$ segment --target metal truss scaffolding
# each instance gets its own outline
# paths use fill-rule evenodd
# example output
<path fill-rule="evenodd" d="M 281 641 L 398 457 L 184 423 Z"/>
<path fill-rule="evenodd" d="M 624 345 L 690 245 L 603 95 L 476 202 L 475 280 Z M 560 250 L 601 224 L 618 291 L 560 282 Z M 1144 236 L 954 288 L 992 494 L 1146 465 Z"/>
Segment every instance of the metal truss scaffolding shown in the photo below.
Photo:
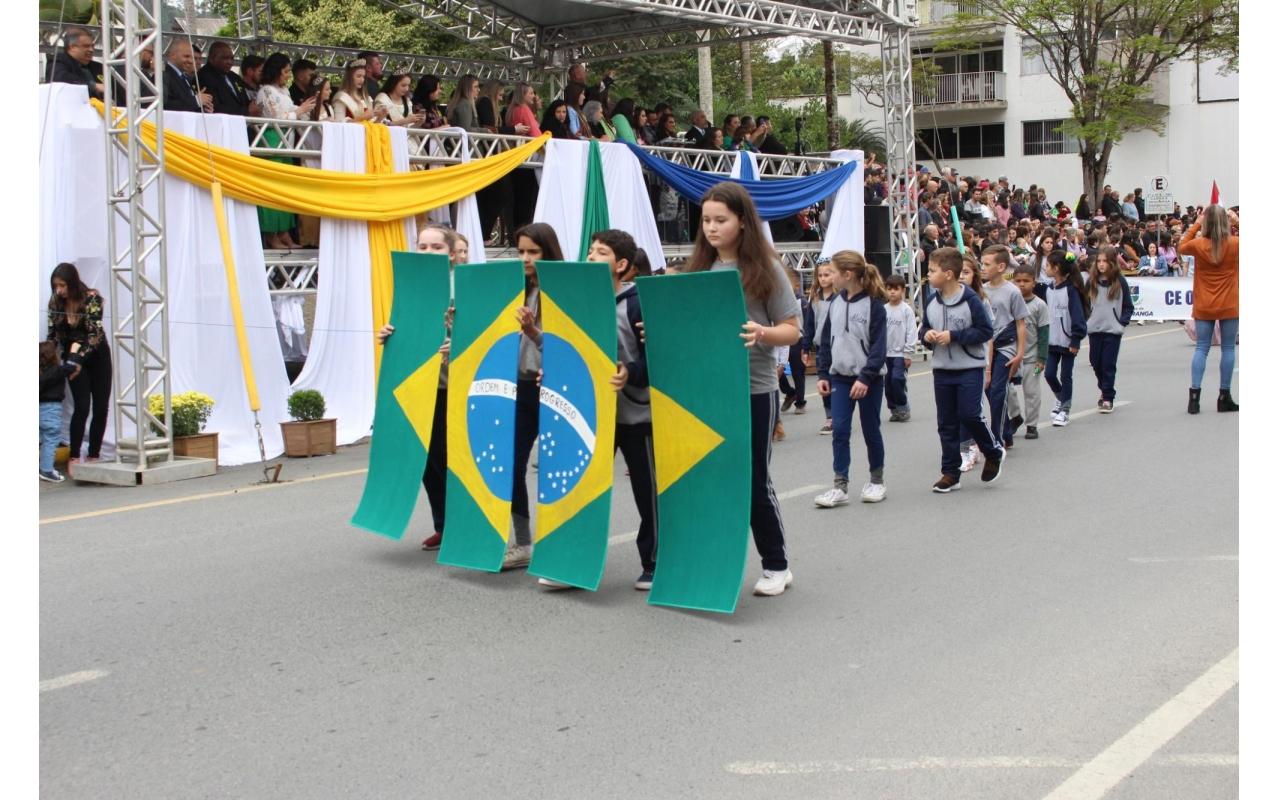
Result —
<path fill-rule="evenodd" d="M 105 103 L 110 112 L 106 123 L 107 235 L 110 278 L 111 343 L 115 368 L 113 400 L 118 462 L 136 462 L 138 471 L 145 471 L 153 460 L 172 460 L 171 395 L 168 318 L 168 294 L 164 212 L 162 84 L 165 70 L 157 70 L 153 79 L 143 71 L 139 54 L 150 46 L 163 53 L 159 22 L 163 4 L 160 0 L 102 0 L 104 70 L 123 76 L 123 97 L 118 96 L 120 87 L 115 80 L 104 81 Z M 153 122 L 157 133 L 154 150 L 143 143 L 140 132 L 145 121 Z M 163 415 L 157 416 L 150 412 L 146 398 L 156 392 L 163 397 Z M 150 98 L 142 100 L 144 86 Z M 133 430 L 127 434 L 126 420 Z"/>
<path fill-rule="evenodd" d="M 235 0 L 235 20 L 238 38 L 270 41 L 273 37 L 271 6 L 270 0 Z"/>
<path fill-rule="evenodd" d="M 890 230 L 894 271 L 907 278 L 912 298 L 916 296 L 919 271 L 914 264 L 919 245 L 919 232 L 916 224 L 918 209 L 918 194 L 916 188 L 914 118 L 909 27 L 885 28 L 881 50 L 884 91 L 884 124 L 889 181 L 888 196 L 890 207 Z"/>

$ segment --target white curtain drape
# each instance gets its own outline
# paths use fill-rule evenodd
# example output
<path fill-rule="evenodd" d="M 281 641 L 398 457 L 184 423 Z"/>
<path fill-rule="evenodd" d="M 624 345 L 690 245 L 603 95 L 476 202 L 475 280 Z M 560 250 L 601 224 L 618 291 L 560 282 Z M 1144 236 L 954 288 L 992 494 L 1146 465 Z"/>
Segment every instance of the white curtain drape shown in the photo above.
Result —
<path fill-rule="evenodd" d="M 486 263 L 485 239 L 481 226 L 476 196 L 472 194 L 458 201 L 455 207 L 456 217 L 456 231 L 466 237 L 468 244 L 468 259 L 470 263 Z M 452 128 L 461 134 L 462 142 L 461 160 L 465 164 L 471 160 L 468 133 L 462 128 Z"/>
<path fill-rule="evenodd" d="M 828 221 L 826 226 L 820 260 L 827 260 L 835 253 L 844 249 L 851 249 L 863 253 L 865 248 L 864 207 L 863 187 L 864 183 L 864 155 L 862 150 L 836 150 L 831 153 L 831 157 L 844 163 L 857 160 L 857 168 L 828 201 Z"/>
<path fill-rule="evenodd" d="M 534 220 L 549 224 L 555 229 L 566 258 L 576 259 L 582 233 L 582 221 L 589 142 L 552 139 L 546 145 L 545 158 Z M 604 143 L 599 146 L 607 194 L 611 227 L 630 233 L 638 246 L 645 250 L 654 269 L 665 268 L 661 241 L 639 162 L 623 143 Z"/>
<path fill-rule="evenodd" d="M 739 150 L 729 177 L 741 180 L 745 171 L 744 161 L 749 161 L 751 169 L 750 174 L 754 175 L 756 180 L 760 180 L 760 168 L 755 153 L 747 150 Z M 770 224 L 762 220 L 762 229 L 765 237 L 772 246 L 774 243 Z"/>

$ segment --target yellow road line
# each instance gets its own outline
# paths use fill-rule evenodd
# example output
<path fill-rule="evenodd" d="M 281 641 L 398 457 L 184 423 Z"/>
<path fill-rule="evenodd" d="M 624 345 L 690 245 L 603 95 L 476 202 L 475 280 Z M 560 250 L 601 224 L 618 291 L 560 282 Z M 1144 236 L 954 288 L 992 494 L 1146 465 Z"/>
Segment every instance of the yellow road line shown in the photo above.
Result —
<path fill-rule="evenodd" d="M 367 469 L 363 468 L 318 475 L 281 483 L 267 484 L 257 484 L 228 490 L 191 495 L 109 508 L 93 511 L 40 519 L 39 525 L 59 523 L 167 506 L 189 502 L 280 488 L 307 483 L 367 473 Z"/>

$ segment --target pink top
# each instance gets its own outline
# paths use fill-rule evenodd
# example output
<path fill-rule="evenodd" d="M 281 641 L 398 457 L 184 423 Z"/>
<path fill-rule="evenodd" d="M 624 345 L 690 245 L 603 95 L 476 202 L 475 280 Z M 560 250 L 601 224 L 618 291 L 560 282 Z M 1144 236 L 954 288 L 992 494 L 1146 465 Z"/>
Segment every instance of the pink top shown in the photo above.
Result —
<path fill-rule="evenodd" d="M 508 126 L 514 127 L 519 124 L 524 124 L 530 127 L 527 136 L 536 137 L 541 136 L 541 131 L 537 121 L 530 107 L 526 105 L 516 105 L 509 108 L 507 122 Z"/>

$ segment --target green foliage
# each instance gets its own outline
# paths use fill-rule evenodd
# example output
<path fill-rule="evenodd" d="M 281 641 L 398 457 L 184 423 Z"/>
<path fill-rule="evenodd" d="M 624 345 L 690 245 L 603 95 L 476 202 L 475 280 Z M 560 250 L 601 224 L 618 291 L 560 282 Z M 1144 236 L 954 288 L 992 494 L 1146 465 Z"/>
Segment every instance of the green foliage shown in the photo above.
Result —
<path fill-rule="evenodd" d="M 95 22 L 97 18 L 96 14 L 101 4 L 92 0 L 39 0 L 39 19 L 43 22 L 63 22 L 67 24 L 78 24 L 83 25 Z"/>
<path fill-rule="evenodd" d="M 324 398 L 318 390 L 299 390 L 292 393 L 288 399 L 288 410 L 291 417 L 298 421 L 312 421 L 324 418 L 326 408 Z"/>
<path fill-rule="evenodd" d="M 198 434 L 204 428 L 215 404 L 212 398 L 201 393 L 192 391 L 171 396 L 172 420 L 170 424 L 173 436 L 190 436 Z M 161 422 L 165 420 L 163 395 L 148 395 L 148 411 Z M 159 434 L 160 430 L 153 425 L 154 433 Z"/>

